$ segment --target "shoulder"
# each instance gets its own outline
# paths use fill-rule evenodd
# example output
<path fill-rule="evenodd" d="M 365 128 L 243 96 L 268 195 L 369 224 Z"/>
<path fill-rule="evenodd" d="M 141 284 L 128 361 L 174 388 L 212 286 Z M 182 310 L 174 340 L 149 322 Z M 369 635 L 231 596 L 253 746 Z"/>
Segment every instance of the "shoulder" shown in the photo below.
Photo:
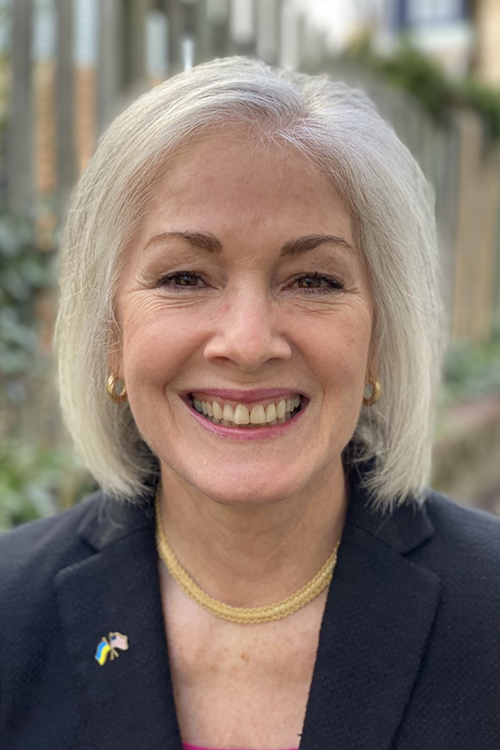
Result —
<path fill-rule="evenodd" d="M 439 578 L 441 592 L 441 615 L 446 623 L 449 636 L 453 632 L 468 633 L 469 638 L 474 632 L 484 644 L 490 638 L 497 648 L 499 643 L 498 624 L 500 617 L 500 519 L 488 513 L 464 507 L 437 493 L 431 492 L 425 504 L 423 510 L 431 522 L 434 532 L 431 538 L 419 548 L 415 549 L 409 557 L 415 563 L 429 570 Z"/>
<path fill-rule="evenodd" d="M 363 530 L 367 539 L 374 539 L 384 544 L 402 557 L 428 568 L 439 574 L 459 572 L 464 575 L 469 571 L 473 575 L 482 570 L 486 574 L 498 576 L 500 561 L 500 518 L 486 512 L 466 507 L 431 489 L 427 491 L 422 502 L 412 497 L 402 504 L 375 508 L 363 482 L 364 476 L 362 469 L 350 474 L 351 497 L 345 525 Z"/>
<path fill-rule="evenodd" d="M 101 491 L 97 491 L 74 507 L 55 516 L 26 524 L 0 536 L 0 634 L 4 625 L 3 616 L 11 622 L 13 614 L 30 618 L 30 613 L 36 612 L 36 604 L 45 607 L 52 602 L 51 594 L 54 578 L 58 572 L 82 561 L 106 547 L 112 549 L 115 542 L 145 527 L 150 527 L 152 522 L 151 506 L 144 503 L 144 498 L 138 498 L 136 502 L 117 502 Z"/>
<path fill-rule="evenodd" d="M 371 545 L 376 542 L 390 549 L 399 570 L 405 570 L 408 562 L 439 585 L 445 612 L 450 615 L 449 623 L 451 627 L 459 626 L 459 619 L 465 612 L 471 621 L 474 611 L 484 613 L 484 618 L 493 628 L 494 616 L 500 619 L 500 519 L 488 513 L 463 506 L 430 489 L 423 503 L 409 502 L 398 506 L 391 512 L 384 510 L 370 511 L 367 506 L 362 492 L 354 497 L 357 506 L 350 515 L 352 525 L 362 530 L 367 544 Z"/>
<path fill-rule="evenodd" d="M 434 535 L 427 553 L 436 563 L 441 560 L 443 564 L 452 565 L 463 573 L 469 569 L 476 577 L 479 573 L 498 576 L 500 569 L 500 519 L 493 515 L 479 510 L 464 507 L 436 492 L 431 491 L 423 507 L 434 529 Z"/>
<path fill-rule="evenodd" d="M 91 550 L 79 533 L 79 529 L 99 516 L 100 510 L 104 507 L 105 497 L 102 492 L 97 492 L 72 508 L 54 516 L 28 523 L 0 536 L 0 634 L 2 630 L 2 614 L 11 621 L 14 612 L 20 613 L 33 607 L 34 602 L 47 598 L 48 589 L 51 585 L 53 577 L 58 570 L 82 559 L 90 554 Z"/>
<path fill-rule="evenodd" d="M 53 516 L 26 523 L 0 536 L 0 564 L 3 574 L 0 580 L 10 571 L 26 565 L 37 564 L 42 561 L 51 561 L 72 552 L 80 525 L 87 519 L 96 515 L 100 507 L 105 501 L 105 497 L 102 492 L 98 491 L 68 510 L 58 513 Z"/>

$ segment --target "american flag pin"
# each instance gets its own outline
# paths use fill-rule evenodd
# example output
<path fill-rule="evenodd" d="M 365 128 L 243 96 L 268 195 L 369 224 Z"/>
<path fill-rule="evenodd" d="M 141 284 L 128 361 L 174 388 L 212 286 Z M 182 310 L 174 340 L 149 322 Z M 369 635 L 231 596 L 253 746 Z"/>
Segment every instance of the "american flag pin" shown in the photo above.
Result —
<path fill-rule="evenodd" d="M 94 657 L 101 667 L 106 663 L 109 655 L 111 661 L 119 656 L 118 650 L 125 651 L 129 649 L 128 636 L 122 634 L 118 632 L 110 632 L 107 637 L 102 637 L 99 643 Z"/>

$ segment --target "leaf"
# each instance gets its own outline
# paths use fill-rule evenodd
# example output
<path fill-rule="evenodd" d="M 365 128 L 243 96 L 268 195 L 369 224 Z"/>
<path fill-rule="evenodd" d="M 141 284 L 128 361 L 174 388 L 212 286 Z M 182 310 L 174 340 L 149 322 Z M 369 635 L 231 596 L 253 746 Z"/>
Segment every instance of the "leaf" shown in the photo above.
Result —
<path fill-rule="evenodd" d="M 2 275 L 2 279 L 1 283 L 4 290 L 17 302 L 26 302 L 32 296 L 33 290 L 32 286 L 25 280 L 17 268 L 12 267 L 5 270 Z"/>

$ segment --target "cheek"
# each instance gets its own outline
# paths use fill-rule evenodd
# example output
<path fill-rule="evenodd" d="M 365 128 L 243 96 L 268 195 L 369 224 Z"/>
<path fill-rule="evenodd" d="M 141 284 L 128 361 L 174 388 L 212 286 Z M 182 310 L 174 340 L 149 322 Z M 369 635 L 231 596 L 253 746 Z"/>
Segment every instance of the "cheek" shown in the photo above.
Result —
<path fill-rule="evenodd" d="M 199 346 L 200 326 L 193 320 L 191 315 L 186 316 L 165 308 L 157 299 L 129 307 L 125 312 L 123 323 L 123 343 L 122 356 L 124 375 L 129 392 L 135 387 L 145 391 L 150 387 L 162 387 L 175 377 L 181 367 L 193 354 Z"/>
<path fill-rule="evenodd" d="M 368 313 L 356 316 L 340 315 L 333 320 L 317 321 L 317 325 L 309 327 L 306 339 L 309 364 L 327 388 L 329 384 L 338 386 L 342 385 L 345 389 L 345 393 L 363 388 L 366 378 L 371 336 L 371 317 Z"/>

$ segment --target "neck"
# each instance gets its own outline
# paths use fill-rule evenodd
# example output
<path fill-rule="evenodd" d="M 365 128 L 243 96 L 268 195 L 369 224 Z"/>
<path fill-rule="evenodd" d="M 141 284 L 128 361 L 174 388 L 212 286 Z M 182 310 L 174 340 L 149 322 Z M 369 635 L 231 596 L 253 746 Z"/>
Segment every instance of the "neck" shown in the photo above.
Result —
<path fill-rule="evenodd" d="M 164 532 L 179 561 L 199 586 L 216 599 L 238 607 L 256 607 L 274 603 L 292 594 L 307 583 L 320 569 L 331 554 L 342 533 L 347 504 L 343 467 L 340 462 L 335 470 L 317 476 L 313 487 L 309 485 L 297 494 L 266 505 L 234 506 L 219 503 L 204 495 L 162 466 L 161 510 Z"/>

